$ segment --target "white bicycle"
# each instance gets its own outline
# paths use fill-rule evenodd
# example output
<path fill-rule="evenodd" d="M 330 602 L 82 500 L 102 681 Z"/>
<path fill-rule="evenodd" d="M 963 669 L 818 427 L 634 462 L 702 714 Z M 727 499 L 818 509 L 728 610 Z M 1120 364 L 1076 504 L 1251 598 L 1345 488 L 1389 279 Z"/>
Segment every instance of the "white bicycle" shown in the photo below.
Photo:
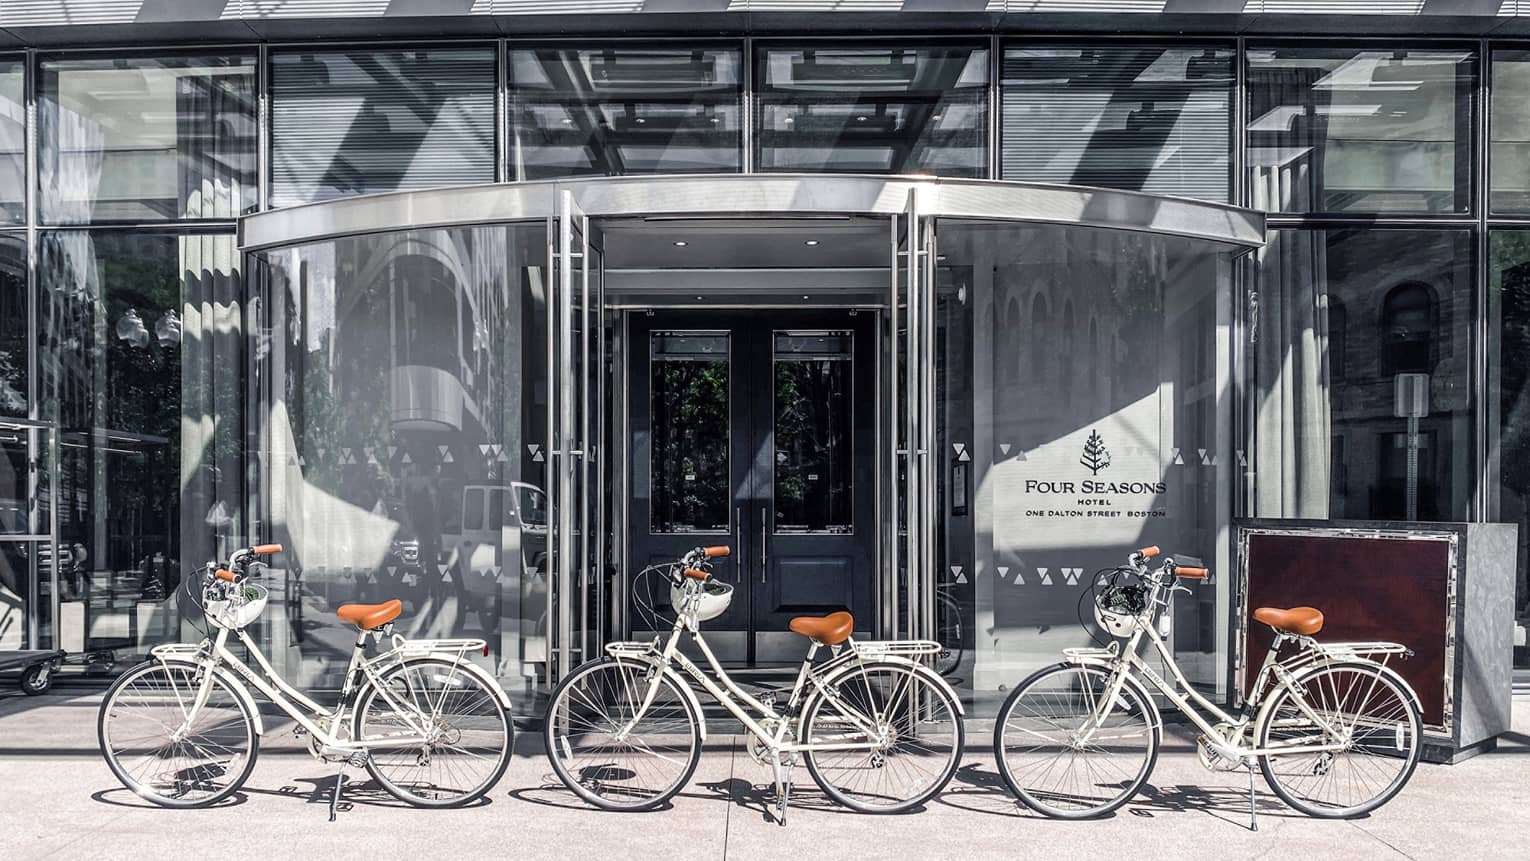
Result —
<path fill-rule="evenodd" d="M 546 747 L 554 772 L 569 789 L 591 804 L 607 810 L 647 810 L 663 804 L 687 783 L 697 766 L 707 730 L 692 680 L 706 690 L 752 734 L 749 753 L 757 763 L 772 765 L 775 774 L 777 822 L 784 825 L 791 789 L 791 771 L 799 759 L 831 799 L 860 812 L 891 813 L 912 809 L 936 795 L 954 775 L 964 744 L 963 712 L 954 690 L 923 661 L 941 651 L 938 643 L 926 641 L 855 642 L 853 617 L 847 612 L 793 619 L 788 626 L 811 641 L 785 705 L 779 708 L 773 695 L 757 697 L 741 689 L 722 669 L 701 635 L 699 624 L 721 615 L 730 603 L 733 587 L 712 579 L 709 559 L 729 554 L 727 546 L 691 550 L 678 563 L 644 569 L 668 575 L 676 618 L 665 641 L 611 643 L 604 658 L 583 664 L 561 682 L 552 695 L 545 722 Z M 688 632 L 717 679 L 710 677 L 677 648 Z M 813 659 L 825 647 L 834 655 L 818 665 Z"/>
<path fill-rule="evenodd" d="M 282 680 L 245 629 L 259 618 L 269 598 L 266 587 L 250 582 L 263 566 L 255 557 L 281 552 L 280 544 L 236 550 L 226 567 L 207 566 L 203 595 L 205 615 L 217 633 L 198 644 L 171 644 L 152 648 L 149 659 L 126 672 L 108 689 L 97 719 L 99 746 L 113 774 L 136 795 L 163 807 L 192 808 L 214 804 L 238 790 L 254 767 L 264 726 L 250 688 L 255 688 L 295 721 L 314 757 L 340 766 L 330 803 L 331 820 L 342 790 L 345 766 L 364 767 L 382 789 L 417 807 L 457 807 L 479 798 L 493 786 L 508 766 L 512 742 L 509 698 L 488 672 L 466 658 L 487 645 L 479 639 L 409 640 L 392 633 L 392 622 L 402 613 L 401 601 L 340 606 L 337 615 L 359 629 L 339 702 L 323 707 Z M 231 635 L 247 650 L 259 672 L 238 658 L 228 646 Z M 368 641 L 384 642 L 391 647 L 370 658 L 364 657 Z"/>
<path fill-rule="evenodd" d="M 1411 778 L 1423 750 L 1418 696 L 1387 662 L 1393 656 L 1413 654 L 1403 645 L 1386 642 L 1317 642 L 1324 615 L 1312 607 L 1255 609 L 1253 617 L 1274 629 L 1274 642 L 1239 714 L 1227 714 L 1189 685 L 1156 627 L 1157 616 L 1168 609 L 1173 591 L 1188 591 L 1178 580 L 1209 580 L 1207 568 L 1166 560 L 1154 571 L 1146 563 L 1160 552 L 1153 546 L 1133 553 L 1127 566 L 1115 569 L 1094 585 L 1096 622 L 1117 639 L 1106 648 L 1067 649 L 1064 661 L 1035 673 L 1016 688 L 999 711 L 994 741 L 999 770 L 1008 787 L 1031 809 L 1053 818 L 1082 819 L 1106 815 L 1128 801 L 1148 780 L 1161 744 L 1163 720 L 1141 679 L 1148 681 L 1201 731 L 1196 747 L 1203 767 L 1214 770 L 1248 769 L 1251 830 L 1256 830 L 1253 771 L 1257 764 L 1275 795 L 1300 812 L 1320 818 L 1350 818 L 1372 811 L 1394 797 Z M 1173 681 L 1166 681 L 1137 654 L 1144 639 L 1154 646 Z M 1283 658 L 1279 653 L 1287 643 L 1298 647 Z"/>

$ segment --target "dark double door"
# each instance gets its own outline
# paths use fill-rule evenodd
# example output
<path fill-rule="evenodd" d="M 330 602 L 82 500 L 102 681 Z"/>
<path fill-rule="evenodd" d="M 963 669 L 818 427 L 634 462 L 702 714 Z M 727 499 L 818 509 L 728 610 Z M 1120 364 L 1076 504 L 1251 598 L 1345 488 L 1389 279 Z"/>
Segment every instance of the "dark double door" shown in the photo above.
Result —
<path fill-rule="evenodd" d="M 875 315 L 832 309 L 807 311 L 672 311 L 632 316 L 630 331 L 631 505 L 629 519 L 629 571 L 674 558 L 696 545 L 730 544 L 734 553 L 715 572 L 736 589 L 728 612 L 704 625 L 708 643 L 723 661 L 764 665 L 801 660 L 806 641 L 786 629 L 791 616 L 849 610 L 856 615 L 858 632 L 871 630 L 875 568 Z M 652 628 L 643 605 L 651 600 L 668 613 L 668 589 L 656 580 L 629 582 L 631 628 L 637 636 Z"/>

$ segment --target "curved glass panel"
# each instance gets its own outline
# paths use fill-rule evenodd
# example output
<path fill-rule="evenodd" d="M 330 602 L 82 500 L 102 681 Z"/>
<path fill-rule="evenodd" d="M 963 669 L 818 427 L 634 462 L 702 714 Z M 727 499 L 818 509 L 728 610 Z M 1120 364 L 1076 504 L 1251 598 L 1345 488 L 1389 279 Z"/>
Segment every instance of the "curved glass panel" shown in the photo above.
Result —
<path fill-rule="evenodd" d="M 981 709 L 994 708 L 1003 691 L 1068 648 L 1109 641 L 1095 626 L 1086 594 L 1098 569 L 1119 565 L 1137 547 L 1158 543 L 1168 553 L 1225 562 L 1226 499 L 1218 496 L 1219 473 L 1233 458 L 1228 439 L 1218 433 L 1218 414 L 1228 409 L 1230 282 L 1227 256 L 1201 242 L 1095 229 L 965 222 L 938 221 L 934 295 L 936 402 L 936 621 L 939 635 L 963 645 L 963 666 L 948 674 L 970 688 Z M 1231 577 L 1176 600 L 1171 641 L 1188 677 L 1212 690 L 1220 684 Z"/>
<path fill-rule="evenodd" d="M 489 666 L 512 691 L 529 684 L 527 668 L 546 659 L 548 558 L 544 444 L 548 419 L 546 226 L 534 225 L 403 231 L 307 245 L 257 256 L 263 282 L 260 451 L 264 481 L 261 508 L 271 539 L 285 544 L 285 570 L 273 572 L 273 590 L 285 598 L 267 618 L 267 642 L 305 685 L 337 687 L 356 631 L 334 615 L 340 604 L 402 599 L 406 608 L 396 627 L 407 636 L 475 636 L 490 641 Z"/>

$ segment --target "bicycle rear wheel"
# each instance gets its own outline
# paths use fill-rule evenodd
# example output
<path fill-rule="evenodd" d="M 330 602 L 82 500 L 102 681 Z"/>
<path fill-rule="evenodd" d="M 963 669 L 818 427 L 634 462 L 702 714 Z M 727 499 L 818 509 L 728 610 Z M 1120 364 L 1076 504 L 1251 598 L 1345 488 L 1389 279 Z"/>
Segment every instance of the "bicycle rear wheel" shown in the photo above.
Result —
<path fill-rule="evenodd" d="M 358 697 L 353 720 L 354 738 L 368 748 L 367 770 L 388 793 L 413 806 L 428 808 L 458 807 L 474 801 L 492 788 L 506 770 L 512 751 L 512 726 L 495 689 L 455 661 L 433 658 L 409 660 L 385 671 L 380 680 L 382 687 L 369 683 Z"/>
<path fill-rule="evenodd" d="M 803 740 L 820 748 L 804 751 L 804 762 L 818 785 L 834 800 L 858 812 L 891 813 L 908 810 L 926 802 L 944 788 L 958 768 L 964 741 L 964 725 L 956 702 L 947 687 L 905 663 L 877 662 L 860 665 L 830 680 L 837 696 L 818 693 L 804 710 Z"/>
<path fill-rule="evenodd" d="M 581 665 L 563 681 L 553 693 L 544 723 L 547 754 L 555 773 L 568 788 L 590 804 L 608 810 L 648 810 L 664 804 L 686 784 L 699 763 L 701 751 L 700 715 L 675 681 L 648 662 L 607 658 Z"/>
<path fill-rule="evenodd" d="M 1294 685 L 1279 687 L 1262 713 L 1256 736 L 1259 749 L 1340 744 L 1340 750 L 1260 755 L 1259 760 L 1265 779 L 1276 795 L 1296 810 L 1318 818 L 1348 818 L 1363 815 L 1392 799 L 1411 778 L 1422 753 L 1422 720 L 1414 697 L 1401 678 L 1373 663 L 1348 662 L 1326 666 L 1298 677 Z M 1314 721 L 1307 708 L 1323 723 Z"/>
<path fill-rule="evenodd" d="M 1040 814 L 1059 819 L 1085 819 L 1109 814 L 1130 799 L 1146 781 L 1153 768 L 1160 745 L 1161 722 L 1147 694 L 1129 675 L 1112 703 L 1103 703 L 1114 674 L 1104 668 L 1064 663 L 1042 669 L 1022 682 L 1002 705 L 995 727 L 994 749 L 1000 774 L 1012 792 L 1026 805 Z"/>
<path fill-rule="evenodd" d="M 254 717 L 246 702 L 221 675 L 212 674 L 207 700 L 191 721 L 187 717 L 203 683 L 203 668 L 198 665 L 149 661 L 129 670 L 108 689 L 98 715 L 98 741 L 109 768 L 125 787 L 156 805 L 171 808 L 193 808 L 211 805 L 234 793 L 246 780 L 258 754 L 259 742 Z"/>

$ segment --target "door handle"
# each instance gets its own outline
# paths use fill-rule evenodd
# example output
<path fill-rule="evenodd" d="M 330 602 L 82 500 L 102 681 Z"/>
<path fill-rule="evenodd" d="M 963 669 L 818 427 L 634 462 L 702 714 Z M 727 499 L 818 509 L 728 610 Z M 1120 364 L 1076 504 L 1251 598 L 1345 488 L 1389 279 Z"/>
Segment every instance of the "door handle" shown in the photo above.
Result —
<path fill-rule="evenodd" d="M 763 505 L 760 509 L 760 563 L 761 579 L 760 581 L 763 585 L 767 580 L 768 574 L 766 540 L 767 536 L 767 515 L 765 507 Z"/>
<path fill-rule="evenodd" d="M 742 554 L 741 540 L 743 513 L 743 506 L 737 506 L 735 512 L 735 516 L 733 534 L 733 552 Z M 744 570 L 740 562 L 738 573 L 742 574 Z"/>

